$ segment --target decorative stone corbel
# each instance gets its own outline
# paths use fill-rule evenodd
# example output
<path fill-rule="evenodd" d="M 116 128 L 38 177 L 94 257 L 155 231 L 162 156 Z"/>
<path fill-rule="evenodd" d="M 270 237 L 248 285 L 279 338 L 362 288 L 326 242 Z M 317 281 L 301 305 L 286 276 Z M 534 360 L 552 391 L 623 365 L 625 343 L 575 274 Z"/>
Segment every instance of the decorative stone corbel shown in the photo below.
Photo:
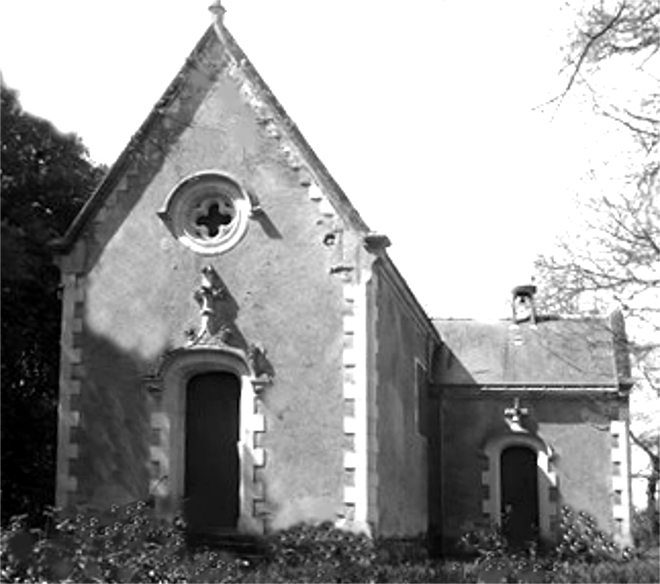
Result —
<path fill-rule="evenodd" d="M 255 392 L 258 394 L 273 383 L 274 371 L 272 366 L 267 357 L 267 350 L 257 343 L 251 343 L 248 347 L 247 354 L 248 362 L 252 375 L 252 382 Z"/>
<path fill-rule="evenodd" d="M 156 375 L 152 374 L 143 376 L 143 386 L 146 390 L 152 397 L 157 398 L 161 396 L 163 392 L 163 388 L 162 379 Z"/>
<path fill-rule="evenodd" d="M 378 253 L 384 250 L 391 245 L 391 241 L 386 235 L 374 232 L 371 232 L 363 236 L 363 240 L 364 246 L 367 251 L 371 253 Z"/>

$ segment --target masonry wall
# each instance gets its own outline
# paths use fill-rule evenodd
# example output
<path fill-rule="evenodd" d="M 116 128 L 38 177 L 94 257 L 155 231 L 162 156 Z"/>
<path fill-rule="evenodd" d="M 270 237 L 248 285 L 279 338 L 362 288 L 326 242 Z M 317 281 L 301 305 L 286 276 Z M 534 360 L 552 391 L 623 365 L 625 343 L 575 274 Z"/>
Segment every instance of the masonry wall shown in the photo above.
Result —
<path fill-rule="evenodd" d="M 584 511 L 595 518 L 600 528 L 616 536 L 621 534 L 622 524 L 614 519 L 616 471 L 613 467 L 613 430 L 621 413 L 616 395 L 603 399 L 601 391 L 592 396 L 581 394 L 571 395 L 568 388 L 562 396 L 557 392 L 484 390 L 462 387 L 458 388 L 444 388 L 442 406 L 443 464 L 442 468 L 444 533 L 447 547 L 451 548 L 465 531 L 493 520 L 483 512 L 483 499 L 490 494 L 482 479 L 489 463 L 483 451 L 488 440 L 511 433 L 505 421 L 504 409 L 512 407 L 514 397 L 519 397 L 523 406 L 529 409 L 529 434 L 538 437 L 550 447 L 549 477 L 541 473 L 541 480 L 556 480 L 556 490 L 553 484 L 545 484 L 550 500 L 547 504 L 554 516 L 549 519 L 556 536 L 559 510 L 565 505 L 576 511 Z"/>
<path fill-rule="evenodd" d="M 154 469 L 149 453 L 156 440 L 150 422 L 154 402 L 145 389 L 144 377 L 152 374 L 166 353 L 185 344 L 187 334 L 200 326 L 199 307 L 193 298 L 203 266 L 213 265 L 229 294 L 235 328 L 242 342 L 263 345 L 274 372 L 274 382 L 254 404 L 266 421 L 257 446 L 265 451 L 263 466 L 254 469 L 265 490 L 260 512 L 272 527 L 282 527 L 304 518 L 334 519 L 343 506 L 343 432 L 342 311 L 344 307 L 343 279 L 330 273 L 337 252 L 328 246 L 326 236 L 343 226 L 300 161 L 295 160 L 275 127 L 258 119 L 250 103 L 248 83 L 215 46 L 220 71 L 200 68 L 186 92 L 167 110 L 159 128 L 162 136 L 174 131 L 178 136 L 174 146 L 163 151 L 157 143 L 135 157 L 70 255 L 61 260 L 65 283 L 65 330 L 62 383 L 63 416 L 60 426 L 59 502 L 100 504 L 122 503 L 147 496 Z M 177 242 L 157 215 L 171 190 L 184 178 L 203 169 L 226 173 L 258 197 L 264 213 L 251 221 L 244 240 L 222 256 L 202 257 Z"/>
<path fill-rule="evenodd" d="M 426 533 L 429 525 L 428 506 L 428 441 L 424 433 L 425 417 L 427 359 L 431 334 L 416 314 L 396 277 L 380 263 L 374 267 L 375 339 L 375 361 L 377 421 L 377 451 L 376 464 L 378 480 L 378 532 L 385 536 L 408 536 Z"/>

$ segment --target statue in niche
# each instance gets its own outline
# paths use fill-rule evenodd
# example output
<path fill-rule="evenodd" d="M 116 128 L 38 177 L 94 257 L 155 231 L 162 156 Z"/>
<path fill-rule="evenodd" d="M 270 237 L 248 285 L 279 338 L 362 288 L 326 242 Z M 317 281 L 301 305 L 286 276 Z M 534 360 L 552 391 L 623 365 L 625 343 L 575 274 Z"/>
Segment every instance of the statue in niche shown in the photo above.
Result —
<path fill-rule="evenodd" d="M 255 343 L 248 344 L 234 324 L 237 312 L 237 307 L 230 294 L 223 284 L 218 274 L 212 266 L 208 265 L 202 269 L 202 279 L 200 287 L 194 292 L 194 299 L 198 303 L 201 321 L 199 331 L 192 328 L 186 331 L 187 347 L 204 346 L 221 348 L 226 347 L 243 350 L 252 375 L 252 381 L 258 391 L 271 384 L 274 376 L 274 370 L 266 355 L 266 351 L 261 344 Z"/>
<path fill-rule="evenodd" d="M 202 268 L 202 281 L 200 286 L 194 293 L 194 298 L 199 305 L 200 309 L 201 325 L 199 331 L 190 330 L 186 333 L 189 339 L 188 345 L 205 344 L 212 344 L 214 338 L 222 344 L 229 344 L 232 339 L 232 330 L 228 323 L 219 321 L 222 313 L 219 303 L 227 299 L 228 294 L 216 271 L 210 264 Z"/>

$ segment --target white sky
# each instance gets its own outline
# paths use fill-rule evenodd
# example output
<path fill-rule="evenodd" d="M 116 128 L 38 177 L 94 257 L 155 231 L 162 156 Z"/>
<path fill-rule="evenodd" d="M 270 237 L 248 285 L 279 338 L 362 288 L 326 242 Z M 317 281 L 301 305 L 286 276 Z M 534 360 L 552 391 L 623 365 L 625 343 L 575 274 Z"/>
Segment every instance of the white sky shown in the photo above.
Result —
<path fill-rule="evenodd" d="M 557 2 L 465 0 L 359 0 L 225 0 L 227 26 L 371 228 L 387 234 L 392 241 L 391 254 L 405 278 L 431 316 L 507 317 L 510 288 L 531 279 L 534 256 L 549 248 L 573 211 L 571 197 L 589 166 L 594 136 L 591 118 L 570 98 L 555 117 L 532 109 L 557 94 L 567 80 L 558 76 L 561 60 L 558 48 L 573 15 Z M 209 0 L 117 0 L 110 2 L 83 0 L 5 0 L 1 10 L 0 59 L 6 84 L 19 90 L 24 108 L 51 121 L 62 131 L 76 131 L 98 162 L 112 164 L 170 82 L 210 22 Z"/>

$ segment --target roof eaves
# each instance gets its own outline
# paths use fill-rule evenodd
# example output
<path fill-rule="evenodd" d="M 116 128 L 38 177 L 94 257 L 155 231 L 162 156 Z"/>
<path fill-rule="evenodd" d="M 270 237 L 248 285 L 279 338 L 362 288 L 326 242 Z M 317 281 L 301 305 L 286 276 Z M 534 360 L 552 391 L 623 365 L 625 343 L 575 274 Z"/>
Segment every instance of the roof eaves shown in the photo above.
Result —
<path fill-rule="evenodd" d="M 384 249 L 378 261 L 382 262 L 384 272 L 390 279 L 399 291 L 419 321 L 428 331 L 439 344 L 441 338 L 439 332 L 417 298 L 414 294 L 403 276 L 390 256 Z"/>
<path fill-rule="evenodd" d="M 632 388 L 635 382 L 632 376 L 630 357 L 630 346 L 626 331 L 624 318 L 621 310 L 615 310 L 609 317 L 609 322 L 612 333 L 612 343 L 614 366 L 621 391 L 628 391 Z"/>

